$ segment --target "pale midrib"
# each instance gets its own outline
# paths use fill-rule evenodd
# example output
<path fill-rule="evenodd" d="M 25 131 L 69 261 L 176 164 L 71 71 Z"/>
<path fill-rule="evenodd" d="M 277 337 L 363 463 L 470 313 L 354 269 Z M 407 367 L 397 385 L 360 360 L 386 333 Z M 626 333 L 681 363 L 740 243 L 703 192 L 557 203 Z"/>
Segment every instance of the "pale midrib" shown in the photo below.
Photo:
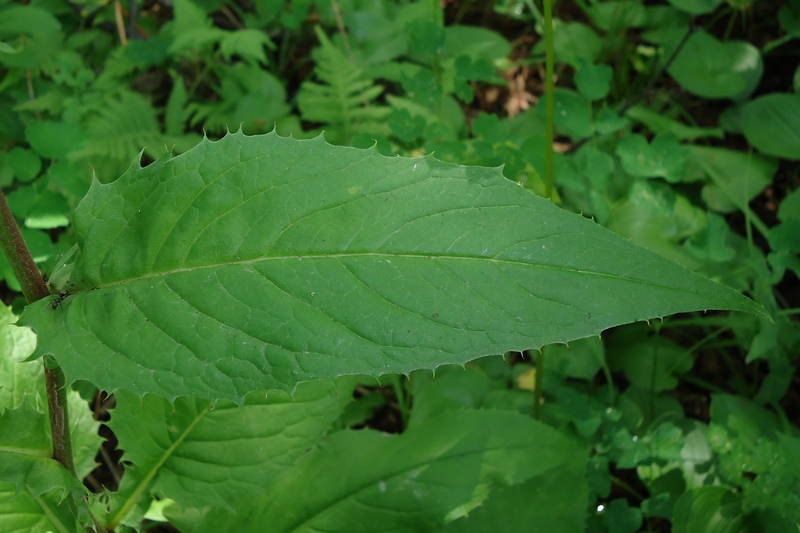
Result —
<path fill-rule="evenodd" d="M 193 420 L 172 444 L 162 455 L 158 462 L 153 465 L 124 503 L 112 517 L 108 524 L 108 528 L 115 529 L 128 514 L 141 498 L 143 494 L 149 487 L 153 479 L 160 471 L 164 463 L 169 459 L 180 444 L 186 439 L 193 429 L 204 417 L 210 410 L 206 408 Z"/>
<path fill-rule="evenodd" d="M 365 258 L 388 259 L 418 259 L 456 261 L 475 261 L 500 265 L 510 265 L 561 271 L 569 273 L 594 276 L 612 279 L 628 280 L 659 287 L 681 289 L 673 286 L 635 278 L 628 278 L 619 274 L 613 274 L 558 265 L 552 265 L 509 259 L 501 259 L 483 256 L 449 255 L 422 253 L 388 253 L 366 252 L 350 252 L 345 253 L 290 255 L 261 257 L 234 261 L 228 261 L 206 265 L 199 265 L 177 268 L 149 273 L 138 276 L 96 285 L 92 288 L 101 288 L 112 287 L 143 280 L 154 279 L 175 274 L 215 269 L 232 266 L 240 266 L 279 261 L 296 261 L 311 260 Z M 697 292 L 693 289 L 687 292 Z"/>

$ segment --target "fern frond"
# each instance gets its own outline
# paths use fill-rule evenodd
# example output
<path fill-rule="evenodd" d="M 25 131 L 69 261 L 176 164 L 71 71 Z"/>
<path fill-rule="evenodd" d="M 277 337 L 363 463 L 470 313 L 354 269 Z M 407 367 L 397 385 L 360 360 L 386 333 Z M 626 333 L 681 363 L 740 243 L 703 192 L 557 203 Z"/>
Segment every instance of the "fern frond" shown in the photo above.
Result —
<path fill-rule="evenodd" d="M 242 128 L 245 133 L 250 134 L 264 133 L 271 130 L 275 123 L 287 116 L 291 110 L 286 101 L 286 93 L 279 78 L 257 66 L 238 63 L 233 65 L 219 67 L 215 72 L 220 81 L 219 85 L 212 88 L 219 95 L 217 99 L 188 103 L 187 108 L 193 126 L 202 124 L 204 131 L 222 134 L 226 131 Z"/>
<path fill-rule="evenodd" d="M 382 94 L 383 88 L 375 84 L 372 80 L 364 79 L 361 69 L 351 64 L 346 55 L 331 42 L 318 26 L 315 30 L 321 44 L 313 54 L 316 61 L 314 72 L 319 83 L 307 80 L 303 83 L 297 96 L 298 105 L 303 119 L 324 124 L 329 142 L 348 142 L 352 136 L 358 133 L 367 133 L 381 135 L 388 135 L 389 131 L 385 122 L 391 110 L 386 106 L 375 104 L 375 100 Z"/>
<path fill-rule="evenodd" d="M 86 122 L 88 133 L 83 148 L 70 154 L 71 159 L 88 161 L 92 166 L 101 180 L 114 179 L 126 169 L 142 149 L 146 149 L 149 155 L 159 155 L 165 151 L 155 111 L 146 99 L 134 92 L 126 91 L 105 99 L 103 107 Z"/>

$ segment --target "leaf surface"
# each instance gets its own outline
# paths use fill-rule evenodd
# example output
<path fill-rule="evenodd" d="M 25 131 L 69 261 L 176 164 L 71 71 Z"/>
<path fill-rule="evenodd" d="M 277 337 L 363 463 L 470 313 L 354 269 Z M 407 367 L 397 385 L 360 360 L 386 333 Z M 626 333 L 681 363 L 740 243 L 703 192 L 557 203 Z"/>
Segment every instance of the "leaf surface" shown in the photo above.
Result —
<path fill-rule="evenodd" d="M 61 490 L 57 489 L 35 498 L 27 491 L 18 492 L 13 482 L 0 481 L 0 529 L 5 533 L 47 533 L 67 531 L 75 531 L 77 527 L 75 519 L 70 515 L 66 505 L 59 506 Z"/>
<path fill-rule="evenodd" d="M 367 430 L 358 431 L 346 430 L 332 434 L 320 448 L 279 479 L 275 490 L 266 498 L 247 498 L 238 503 L 235 514 L 215 508 L 188 529 L 200 532 L 212 532 L 222 522 L 231 530 L 252 531 L 267 523 L 275 533 L 329 531 L 384 532 L 440 531 L 445 523 L 470 512 L 498 488 L 518 485 L 529 479 L 569 473 L 578 487 L 579 514 L 585 509 L 585 485 L 582 479 L 585 468 L 585 451 L 551 428 L 526 416 L 506 411 L 463 410 L 436 415 L 408 429 L 401 435 L 389 435 Z"/>
<path fill-rule="evenodd" d="M 443 533 L 469 533 L 479 531 L 527 531 L 535 523 L 537 530 L 552 533 L 572 533 L 585 530 L 586 512 L 588 505 L 588 490 L 585 473 L 585 465 L 577 461 L 563 465 L 540 476 L 534 477 L 522 484 L 506 487 L 500 487 L 492 491 L 487 501 L 464 517 L 451 523 L 443 529 Z"/>
<path fill-rule="evenodd" d="M 111 522 L 115 527 L 133 506 L 142 503 L 140 499 L 151 492 L 174 500 L 182 505 L 199 508 L 207 505 L 230 509 L 244 495 L 253 496 L 264 493 L 273 483 L 277 475 L 292 467 L 296 459 L 313 448 L 352 397 L 351 391 L 327 381 L 317 381 L 299 386 L 293 399 L 284 393 L 271 394 L 265 399 L 262 394 L 249 396 L 242 408 L 225 401 L 212 407 L 208 401 L 180 397 L 172 406 L 161 398 L 152 395 L 141 398 L 124 391 L 117 394 L 117 407 L 113 410 L 110 426 L 124 451 L 124 460 L 134 466 L 126 472 L 114 502 Z"/>
<path fill-rule="evenodd" d="M 750 143 L 763 153 L 777 157 L 793 160 L 800 159 L 798 152 L 800 148 L 800 128 L 797 123 L 800 118 L 800 96 L 794 94 L 779 93 L 765 95 L 755 99 L 745 105 L 742 112 L 742 129 L 745 136 Z"/>
<path fill-rule="evenodd" d="M 463 167 L 427 158 L 386 158 L 374 151 L 330 146 L 321 138 L 303 141 L 270 135 L 249 137 L 234 133 L 217 142 L 204 141 L 186 154 L 131 169 L 113 184 L 95 183 L 73 216 L 79 248 L 68 285 L 71 293 L 55 311 L 48 299 L 29 306 L 20 321 L 38 333 L 36 356 L 53 353 L 69 380 L 85 379 L 106 390 L 125 389 L 173 398 L 183 395 L 239 401 L 251 390 L 292 389 L 298 382 L 349 374 L 379 375 L 465 362 L 483 355 L 533 348 L 595 335 L 612 326 L 691 310 L 726 309 L 762 313 L 760 306 L 728 288 L 708 280 L 616 236 L 587 219 L 566 212 L 503 178 L 498 169 Z"/>
<path fill-rule="evenodd" d="M 45 431 L 47 420 L 42 414 L 25 403 L 18 408 L 0 413 L 0 426 L 3 430 L 0 434 L 0 480 L 15 484 L 17 492 L 27 490 L 34 498 L 56 489 L 61 492 L 60 497 L 80 484 L 60 463 L 52 459 L 52 445 Z"/>

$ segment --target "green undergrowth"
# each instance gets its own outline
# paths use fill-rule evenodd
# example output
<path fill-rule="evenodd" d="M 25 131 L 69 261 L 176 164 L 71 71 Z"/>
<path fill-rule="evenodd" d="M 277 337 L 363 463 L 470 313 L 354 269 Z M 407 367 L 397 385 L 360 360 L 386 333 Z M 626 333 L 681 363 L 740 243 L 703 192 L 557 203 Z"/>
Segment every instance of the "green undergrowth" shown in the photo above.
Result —
<path fill-rule="evenodd" d="M 204 0 L 125 4 L 52 1 L 0 2 L 0 182 L 23 237 L 53 296 L 25 303 L 9 259 L 0 257 L 5 285 L 0 370 L 0 531 L 314 531 L 783 532 L 800 528 L 800 437 L 796 367 L 799 348 L 797 277 L 800 273 L 800 69 L 800 2 L 789 0 L 771 6 L 711 0 L 576 2 L 555 5 L 553 124 L 546 123 L 544 19 L 535 3 L 317 1 L 233 3 Z M 64 373 L 75 475 L 55 460 L 42 363 Z M 548 150 L 553 152 L 555 191 L 546 199 Z M 555 129 L 556 143 L 548 147 L 547 126 Z"/>

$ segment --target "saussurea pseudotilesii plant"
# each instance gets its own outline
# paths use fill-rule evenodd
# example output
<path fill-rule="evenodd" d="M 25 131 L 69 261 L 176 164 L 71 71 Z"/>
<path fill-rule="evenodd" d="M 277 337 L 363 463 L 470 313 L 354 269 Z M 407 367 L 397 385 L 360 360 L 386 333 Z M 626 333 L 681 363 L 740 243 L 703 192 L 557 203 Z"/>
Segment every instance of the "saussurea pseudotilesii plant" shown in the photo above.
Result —
<path fill-rule="evenodd" d="M 613 326 L 688 311 L 722 309 L 764 314 L 759 306 L 742 295 L 627 242 L 589 220 L 560 209 L 503 178 L 497 169 L 459 166 L 427 158 L 382 157 L 376 151 L 330 146 L 323 139 L 295 140 L 273 134 L 249 137 L 237 132 L 215 142 L 205 140 L 181 156 L 162 158 L 143 168 L 137 163 L 112 184 L 95 182 L 73 215 L 77 246 L 50 280 L 53 298 L 27 287 L 31 300 L 18 325 L 31 328 L 37 336 L 33 360 L 43 358 L 49 372 L 64 373 L 57 390 L 82 380 L 116 394 L 122 411 L 141 401 L 169 411 L 190 401 L 195 411 L 254 409 L 270 400 L 270 391 L 283 391 L 303 399 L 332 393 L 325 383 L 347 375 L 380 376 L 463 363 L 484 355 L 529 349 L 594 336 Z M 39 497 L 55 487 L 68 505 L 57 508 L 75 521 L 80 484 L 64 455 L 62 464 L 47 456 L 4 464 L 2 474 Z M 213 494 L 207 493 L 211 480 L 176 471 L 161 480 L 163 493 L 192 506 L 235 500 L 245 490 L 267 487 L 283 474 L 277 466 L 272 480 L 219 479 Z M 331 508 L 326 492 L 290 510 L 278 495 L 259 511 L 278 531 L 291 530 L 298 520 L 325 525 L 358 502 L 357 494 L 375 473 L 365 468 L 348 502 Z M 94 507 L 95 519 L 110 529 L 124 523 L 150 479 L 128 474 L 105 514 Z M 542 472 L 522 467 L 515 475 L 496 465 L 507 484 L 519 483 Z M 70 450 L 69 433 L 58 433 L 58 419 L 53 424 L 54 449 Z M 472 489 L 455 497 L 445 515 L 473 500 Z M 472 453 L 489 453 L 493 446 L 484 441 L 470 444 Z M 312 460 L 308 475 L 325 466 L 324 453 Z M 533 423 L 531 439 L 539 429 L 557 441 L 543 425 Z M 183 496 L 170 493 L 180 486 L 191 488 Z M 25 264 L 8 248 L 9 260 Z M 304 473 L 284 482 L 302 483 Z M 64 398 L 53 397 L 51 405 L 64 405 Z"/>
<path fill-rule="evenodd" d="M 576 70 L 574 91 L 562 70 L 555 120 L 559 133 L 574 142 L 572 153 L 556 160 L 561 204 L 673 259 L 753 295 L 778 321 L 777 327 L 762 315 L 697 315 L 625 327 L 564 346 L 546 345 L 548 379 L 540 387 L 541 365 L 503 365 L 489 359 L 437 369 L 435 382 L 423 371 L 382 376 L 379 382 L 395 385 L 404 432 L 392 437 L 348 430 L 368 418 L 363 407 L 380 395 L 379 390 L 348 403 L 353 388 L 358 396 L 374 378 L 302 381 L 291 396 L 278 391 L 250 393 L 241 408 L 232 402 L 180 395 L 172 401 L 118 388 L 110 425 L 124 452 L 125 470 L 120 490 L 92 500 L 97 523 L 138 527 L 162 505 L 170 523 L 186 531 L 252 529 L 268 520 L 275 530 L 385 528 L 401 522 L 417 530 L 499 530 L 520 531 L 532 515 L 552 531 L 573 531 L 601 523 L 611 531 L 636 530 L 644 515 L 650 528 L 666 518 L 678 532 L 701 530 L 708 510 L 723 514 L 725 527 L 738 520 L 793 518 L 792 433 L 776 404 L 791 383 L 791 310 L 779 310 L 770 293 L 781 265 L 792 267 L 792 198 L 787 195 L 779 211 L 784 231 L 770 229 L 749 210 L 747 202 L 771 182 L 778 160 L 797 154 L 789 121 L 774 120 L 797 109 L 797 95 L 776 94 L 743 101 L 761 78 L 761 52 L 750 44 L 688 28 L 691 2 L 671 7 L 633 3 L 592 5 L 586 23 L 561 23 L 556 33 L 555 60 Z M 75 61 L 75 51 L 108 35 L 93 29 L 61 46 L 55 18 L 39 7 L 19 6 L 38 21 L 30 50 L 54 49 L 67 57 L 41 62 L 38 72 L 56 84 L 34 82 L 32 94 L 20 67 L 4 98 L 25 116 L 41 112 L 47 120 L 28 120 L 8 157 L 19 181 L 35 178 L 42 160 L 51 180 L 32 206 L 24 187 L 8 196 L 16 217 L 31 227 L 65 227 L 70 211 L 60 194 L 85 194 L 68 169 L 88 160 L 105 180 L 115 177 L 143 145 L 151 157 L 163 143 L 183 152 L 197 142 L 187 123 L 221 133 L 227 124 L 245 122 L 245 131 L 263 131 L 277 121 L 279 131 L 301 133 L 279 79 L 265 25 L 274 23 L 275 12 L 246 13 L 249 29 L 213 31 L 209 7 L 185 0 L 175 0 L 174 21 L 154 39 L 137 41 L 109 56 Z M 462 109 L 455 103 L 473 98 L 472 80 L 494 80 L 496 61 L 509 55 L 511 44 L 489 30 L 457 25 L 444 28 L 439 6 L 382 4 L 343 9 L 351 45 L 320 37 L 313 81 L 305 81 L 296 101 L 302 119 L 324 125 L 329 141 L 368 145 L 377 138 L 381 152 L 435 153 L 458 163 L 505 164 L 504 174 L 535 189 L 535 172 L 546 173 L 538 157 L 543 103 L 514 120 L 479 114 L 468 138 Z M 738 127 L 761 154 L 700 145 L 723 137 L 723 129 L 686 126 L 685 96 L 646 90 L 646 104 L 620 107 L 619 92 L 636 93 L 638 89 L 605 64 L 611 56 L 630 54 L 621 64 L 641 62 L 648 51 L 663 53 L 662 66 L 683 89 L 706 98 L 734 98 L 742 108 L 724 128 Z M 45 531 L 75 521 L 69 505 L 57 506 L 65 488 L 75 484 L 54 462 L 28 461 L 33 473 L 20 482 L 0 484 L 3 496 L 21 491 L 2 517 L 24 516 Z M 6 435 L 21 435 L 12 448 L 40 458 L 54 452 L 39 407 L 24 400 L 2 415 Z M 90 470 L 98 443 L 95 425 L 74 389 L 94 392 L 93 382 L 80 380 L 65 390 L 70 405 L 78 480 Z M 698 380 L 696 370 L 736 341 L 751 368 L 769 363 L 769 375 L 762 380 L 735 374 L 722 390 Z M 719 214 L 739 210 L 770 241 L 772 273 L 750 240 L 745 251 Z M 164 109 L 128 87 L 129 80 L 156 67 L 168 71 L 173 85 Z M 707 425 L 686 416 L 671 394 L 680 381 L 712 391 Z M 20 376 L 40 364 L 15 364 L 11 392 L 15 399 L 45 394 Z M 530 413 L 531 391 L 545 390 L 544 425 L 520 415 Z M 632 38 L 628 52 L 605 45 L 629 25 L 650 45 Z M 9 343 L 22 358 L 31 333 L 7 327 Z M 151 358 L 162 379 L 187 359 Z M 50 308 L 68 282 L 68 267 L 51 280 Z M 634 469 L 649 494 L 619 478 L 619 469 Z M 704 332 L 686 348 L 673 341 L 688 327 Z M 217 360 L 204 364 L 235 375 L 251 373 Z M 787 32 L 796 32 L 788 1 L 779 18 Z M 3 10 L 6 33 L 20 19 Z M 292 3 L 296 23 L 310 7 Z M 78 17 L 59 17 L 62 23 L 88 26 Z M 417 285 L 406 276 L 398 280 L 410 293 Z M 681 53 L 670 52 L 683 35 L 688 38 Z M 148 54 L 167 41 L 169 55 Z M 592 385 L 602 367 L 607 386 Z M 639 80 L 656 79 L 637 66 Z M 154 371 L 140 365 L 128 377 Z M 18 467 L 2 479 L 20 480 Z M 684 195 L 702 187 L 691 204 Z M 626 380 L 612 385 L 611 370 Z M 37 262 L 48 255 L 32 246 Z M 87 290 L 76 288 L 61 304 Z M 90 84 L 92 69 L 103 74 Z M 34 531 L 30 521 L 16 529 Z"/>

